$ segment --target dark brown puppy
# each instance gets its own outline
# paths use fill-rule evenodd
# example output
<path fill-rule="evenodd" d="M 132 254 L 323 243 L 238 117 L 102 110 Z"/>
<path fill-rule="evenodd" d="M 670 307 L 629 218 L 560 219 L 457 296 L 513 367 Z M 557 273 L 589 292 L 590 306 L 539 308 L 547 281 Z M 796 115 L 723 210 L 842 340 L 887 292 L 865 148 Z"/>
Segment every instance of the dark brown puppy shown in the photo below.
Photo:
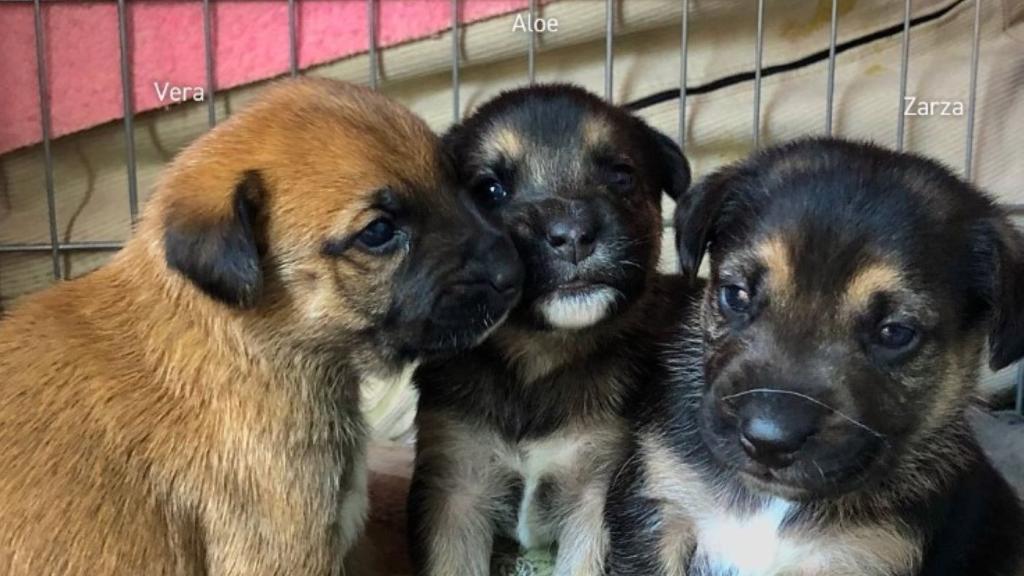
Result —
<path fill-rule="evenodd" d="M 364 424 L 357 405 L 361 378 L 392 374 L 420 355 L 458 350 L 480 340 L 515 300 L 520 269 L 513 245 L 462 199 L 442 170 L 436 137 L 406 109 L 371 91 L 338 83 L 307 80 L 283 83 L 180 154 L 164 176 L 134 237 L 112 262 L 96 272 L 24 300 L 0 324 L 0 573 L 6 575 L 339 574 L 345 552 L 359 533 L 367 506 L 364 467 Z"/>
<path fill-rule="evenodd" d="M 608 507 L 612 538 L 613 575 L 960 575 L 1018 575 L 1024 568 L 1024 516 L 1016 496 L 981 453 L 963 416 L 975 387 L 986 337 L 995 369 L 1021 358 L 1024 344 L 1024 241 L 990 199 L 932 161 L 863 144 L 810 139 L 765 151 L 705 179 L 676 217 L 682 269 L 694 271 L 710 243 L 711 274 L 702 301 L 693 301 L 665 359 L 666 368 L 635 416 L 637 429 L 630 455 L 611 490 Z"/>
<path fill-rule="evenodd" d="M 485 206 L 511 233 L 527 268 L 523 299 L 503 326 L 482 347 L 447 361 L 425 363 L 414 376 L 420 392 L 416 470 L 409 505 L 411 549 L 418 573 L 441 576 L 487 575 L 495 535 L 509 536 L 526 548 L 558 542 L 556 573 L 561 576 L 602 573 L 606 539 L 602 518 L 608 474 L 622 447 L 626 428 L 620 410 L 655 361 L 655 341 L 666 316 L 662 313 L 675 290 L 670 281 L 656 273 L 662 229 L 660 207 L 662 191 L 677 197 L 689 184 L 689 168 L 678 147 L 635 117 L 576 87 L 544 86 L 508 92 L 489 103 L 445 137 L 459 164 L 462 182 L 471 186 Z"/>

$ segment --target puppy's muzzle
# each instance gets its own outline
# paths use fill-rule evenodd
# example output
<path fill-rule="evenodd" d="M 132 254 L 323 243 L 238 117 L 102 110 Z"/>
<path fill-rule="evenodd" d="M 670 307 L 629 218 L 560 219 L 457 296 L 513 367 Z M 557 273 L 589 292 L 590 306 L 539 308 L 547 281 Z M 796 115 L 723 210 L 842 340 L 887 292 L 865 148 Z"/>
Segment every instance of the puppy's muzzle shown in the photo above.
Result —
<path fill-rule="evenodd" d="M 487 242 L 483 242 L 443 290 L 435 302 L 430 318 L 433 325 L 450 332 L 456 348 L 476 343 L 483 338 L 504 318 L 520 297 L 524 274 L 522 265 L 510 240 L 503 236 L 497 236 Z"/>
<path fill-rule="evenodd" d="M 816 434 L 821 430 L 826 412 L 820 405 L 809 400 L 804 396 L 786 390 L 751 390 L 747 395 L 728 400 L 736 400 L 738 404 L 735 408 L 740 445 L 750 458 L 770 468 L 782 468 L 792 464 L 798 451 Z"/>

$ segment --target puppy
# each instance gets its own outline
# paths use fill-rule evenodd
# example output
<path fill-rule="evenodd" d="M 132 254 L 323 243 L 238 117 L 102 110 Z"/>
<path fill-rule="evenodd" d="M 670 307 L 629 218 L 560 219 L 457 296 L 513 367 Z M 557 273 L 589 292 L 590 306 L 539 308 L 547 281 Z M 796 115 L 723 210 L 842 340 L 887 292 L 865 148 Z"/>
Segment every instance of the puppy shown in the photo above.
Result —
<path fill-rule="evenodd" d="M 1024 518 L 1016 496 L 979 450 L 965 419 L 987 336 L 992 368 L 1002 368 L 1024 354 L 1024 240 L 990 199 L 933 161 L 864 144 L 818 139 L 776 147 L 711 175 L 698 186 L 675 217 L 682 270 L 693 273 L 710 243 L 710 277 L 702 298 L 691 301 L 665 360 L 666 370 L 650 388 L 634 418 L 637 429 L 629 455 L 609 494 L 608 512 L 612 544 L 612 575 L 887 575 L 1012 575 L 1024 573 Z"/>
<path fill-rule="evenodd" d="M 411 552 L 419 575 L 487 575 L 495 535 L 507 536 L 528 548 L 558 544 L 555 574 L 601 574 L 605 552 L 603 506 L 609 472 L 623 446 L 626 428 L 621 409 L 638 383 L 646 379 L 666 305 L 677 288 L 656 273 L 661 235 L 660 199 L 663 190 L 675 198 L 689 186 L 689 168 L 678 147 L 639 119 L 576 87 L 553 85 L 514 90 L 490 102 L 445 137 L 459 165 L 460 181 L 473 190 L 482 206 L 509 230 L 527 269 L 523 297 L 507 320 L 483 346 L 447 361 L 427 362 L 413 376 L 420 392 L 416 467 L 409 501 Z"/>
<path fill-rule="evenodd" d="M 107 267 L 24 300 L 0 324 L 0 573 L 7 575 L 340 574 L 344 554 L 360 530 L 367 507 L 364 455 L 365 427 L 357 406 L 361 378 L 393 374 L 418 357 L 457 351 L 480 340 L 516 301 L 522 270 L 510 239 L 482 217 L 444 174 L 437 138 L 406 109 L 369 90 L 326 81 L 302 80 L 282 84 L 182 152 L 163 177 L 133 238 Z"/>

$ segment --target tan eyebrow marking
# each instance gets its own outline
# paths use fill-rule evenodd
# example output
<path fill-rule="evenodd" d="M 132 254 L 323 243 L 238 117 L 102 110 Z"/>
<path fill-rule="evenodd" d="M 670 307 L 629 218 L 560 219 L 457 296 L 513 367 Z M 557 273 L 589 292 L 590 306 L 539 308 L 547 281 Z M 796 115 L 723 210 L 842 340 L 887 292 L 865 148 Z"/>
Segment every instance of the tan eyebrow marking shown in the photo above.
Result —
<path fill-rule="evenodd" d="M 792 265 L 787 244 L 779 236 L 773 236 L 758 245 L 755 252 L 761 260 L 768 272 L 767 277 L 768 286 L 777 296 L 792 293 L 794 278 Z"/>
<path fill-rule="evenodd" d="M 899 270 L 891 264 L 878 262 L 867 265 L 856 273 L 847 284 L 842 301 L 846 309 L 856 310 L 865 307 L 869 300 L 874 294 L 884 291 L 894 291 L 902 287 L 903 277 Z"/>
<path fill-rule="evenodd" d="M 584 145 L 589 148 L 595 148 L 605 143 L 610 137 L 610 127 L 604 120 L 591 116 L 587 116 L 583 121 L 580 129 Z"/>
<path fill-rule="evenodd" d="M 491 159 L 501 156 L 506 156 L 513 160 L 521 158 L 525 152 L 525 144 L 520 134 L 509 126 L 497 126 L 487 133 L 483 140 L 483 151 L 486 158 Z"/>

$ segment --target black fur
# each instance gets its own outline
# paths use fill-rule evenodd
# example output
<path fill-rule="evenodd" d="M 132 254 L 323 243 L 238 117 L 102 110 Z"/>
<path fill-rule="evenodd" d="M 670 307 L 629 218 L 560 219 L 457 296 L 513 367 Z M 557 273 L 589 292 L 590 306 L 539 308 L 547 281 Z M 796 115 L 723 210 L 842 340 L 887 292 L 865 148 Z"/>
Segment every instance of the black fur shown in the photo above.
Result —
<path fill-rule="evenodd" d="M 518 373 L 512 368 L 493 339 L 470 351 L 445 360 L 425 363 L 416 370 L 415 383 L 420 392 L 419 410 L 451 413 L 464 420 L 498 432 L 510 443 L 546 437 L 574 420 L 602 417 L 622 412 L 625 398 L 636 392 L 634 386 L 653 377 L 659 342 L 679 308 L 679 299 L 688 293 L 688 283 L 678 276 L 661 276 L 635 315 L 650 321 L 633 323 L 607 332 L 586 356 L 574 359 L 555 373 L 539 382 L 523 383 Z M 626 386 L 611 390 L 607 381 L 613 376 Z"/>
<path fill-rule="evenodd" d="M 641 442 L 660 441 L 697 480 L 695 493 L 711 494 L 724 515 L 759 511 L 772 498 L 791 502 L 779 534 L 836 534 L 859 527 L 877 531 L 887 526 L 922 542 L 917 570 L 892 576 L 963 574 L 1013 576 L 1024 570 L 1024 516 L 1018 496 L 989 463 L 972 436 L 964 414 L 973 392 L 984 336 L 989 335 L 992 367 L 1000 367 L 1021 358 L 1024 241 L 991 199 L 931 160 L 857 143 L 813 138 L 773 148 L 712 174 L 696 186 L 675 217 L 682 270 L 693 277 L 706 251 L 710 253 L 711 273 L 702 300 L 688 303 L 660 368 L 630 411 L 634 429 L 633 447 L 612 485 L 606 510 L 612 538 L 610 573 L 618 575 L 662 574 L 658 544 L 667 508 L 686 509 L 691 503 L 651 499 Z M 764 391 L 797 392 L 828 408 L 820 426 L 784 465 L 763 465 L 738 439 L 744 402 L 766 408 Z M 895 284 L 875 287 L 865 309 L 844 310 L 838 305 L 851 279 L 881 261 L 900 271 Z M 792 277 L 785 296 L 764 287 L 765 266 L 752 251 L 771 238 L 782 239 Z M 896 357 L 880 352 L 868 337 L 892 317 L 919 325 L 919 344 Z M 727 312 L 719 300 L 719 288 L 742 282 L 750 287 L 750 309 L 742 318 Z M 693 558 L 695 541 L 688 550 L 689 574 L 717 576 L 707 558 Z M 815 404 L 790 407 L 788 417 L 819 409 Z"/>
<path fill-rule="evenodd" d="M 971 442 L 970 451 L 973 461 L 945 492 L 934 494 L 905 508 L 907 517 L 930 529 L 924 551 L 924 563 L 920 572 L 921 576 L 986 575 L 1015 575 L 1020 573 L 1022 553 L 1024 518 L 1018 499 L 1012 488 L 984 456 L 979 448 Z"/>
<path fill-rule="evenodd" d="M 681 197 L 691 182 L 688 165 L 678 146 L 634 116 L 581 89 L 563 84 L 512 90 L 487 103 L 443 138 L 457 162 L 461 182 L 481 195 L 482 208 L 509 230 L 525 265 L 524 296 L 503 327 L 479 347 L 451 359 L 424 363 L 413 378 L 419 391 L 418 422 L 436 426 L 439 418 L 480 431 L 480 442 L 495 442 L 512 451 L 562 432 L 624 427 L 622 410 L 639 383 L 647 381 L 656 362 L 657 347 L 672 319 L 677 298 L 688 292 L 684 279 L 656 274 L 662 227 L 660 205 L 663 192 L 672 197 Z M 459 538 L 439 533 L 429 514 L 448 494 L 438 481 L 463 467 L 490 466 L 485 462 L 447 461 L 422 433 L 418 439 L 418 459 L 409 501 L 410 548 L 417 574 L 429 574 L 430 537 Z M 607 314 L 595 323 L 577 329 L 556 325 L 541 310 L 546 298 L 558 298 L 566 284 L 613 287 L 616 297 Z M 515 508 L 522 500 L 524 480 L 514 471 L 501 472 L 501 483 L 485 489 L 488 529 L 498 534 L 515 535 Z M 573 512 L 575 504 L 554 504 L 566 495 L 554 479 L 543 480 L 535 500 L 546 518 Z M 594 246 L 580 246 L 583 253 L 552 248 L 550 232 L 557 225 L 584 228 Z M 556 366 L 538 377 L 527 376 L 532 358 L 512 359 L 522 351 L 516 344 L 548 342 L 543 351 Z M 484 196 L 496 180 L 510 193 L 507 199 L 491 205 Z M 506 149 L 494 143 L 495 130 L 505 130 Z M 603 471 L 615 463 L 611 458 L 594 466 Z M 618 447 L 620 438 L 608 441 Z"/>
<path fill-rule="evenodd" d="M 237 185 L 233 197 L 231 213 L 224 219 L 209 222 L 181 221 L 172 213 L 168 219 L 164 238 L 166 258 L 169 267 L 182 273 L 207 295 L 223 303 L 243 308 L 253 306 L 262 289 L 263 277 L 261 262 L 261 240 L 258 222 L 265 189 L 259 171 L 248 171 Z"/>

